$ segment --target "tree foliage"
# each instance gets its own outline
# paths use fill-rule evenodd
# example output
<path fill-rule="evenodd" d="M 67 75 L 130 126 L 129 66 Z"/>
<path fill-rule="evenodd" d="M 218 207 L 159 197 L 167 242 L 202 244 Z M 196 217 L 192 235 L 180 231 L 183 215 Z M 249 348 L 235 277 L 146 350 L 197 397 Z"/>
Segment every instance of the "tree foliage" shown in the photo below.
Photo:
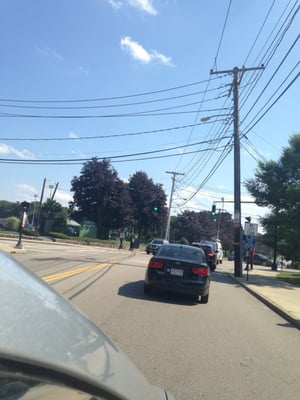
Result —
<path fill-rule="evenodd" d="M 51 231 L 60 232 L 64 232 L 66 228 L 66 221 L 68 214 L 68 210 L 55 200 L 47 199 L 41 208 L 40 212 L 39 225 L 38 229 L 43 233 L 47 233 Z"/>
<path fill-rule="evenodd" d="M 119 179 L 117 173 L 111 165 L 109 160 L 105 159 L 101 161 L 94 157 L 92 160 L 85 163 L 81 171 L 81 176 L 72 178 L 71 185 L 71 191 L 74 192 L 73 201 L 70 205 L 71 210 L 80 220 L 89 219 L 96 222 L 98 230 L 98 237 L 102 239 L 108 239 L 110 229 L 117 229 L 123 225 L 131 210 L 131 203 L 125 183 Z"/>
<path fill-rule="evenodd" d="M 6 224 L 7 222 L 6 229 L 9 231 L 18 231 L 20 227 L 20 219 L 16 217 L 12 216 L 6 219 Z"/>
<path fill-rule="evenodd" d="M 217 238 L 221 240 L 224 249 L 233 249 L 233 223 L 231 214 L 225 212 L 218 213 L 213 219 L 209 211 L 203 211 L 199 212 L 191 211 L 184 211 L 183 213 L 172 219 L 171 230 L 171 239 L 174 241 L 178 241 L 183 237 L 187 239 L 190 243 L 202 240 L 213 240 Z"/>
<path fill-rule="evenodd" d="M 155 184 L 151 178 L 149 178 L 145 172 L 139 171 L 129 178 L 128 189 L 133 205 L 133 219 L 134 219 L 137 231 L 139 237 L 147 237 L 151 232 L 155 232 L 160 236 L 159 234 L 162 228 L 166 226 L 167 211 L 166 204 L 166 195 L 161 184 Z"/>
<path fill-rule="evenodd" d="M 273 241 L 273 245 L 277 245 L 281 254 L 289 259 L 296 260 L 300 260 L 300 134 L 291 135 L 288 146 L 284 149 L 279 161 L 260 162 L 256 170 L 254 178 L 246 181 L 245 185 L 247 189 L 255 198 L 255 202 L 260 206 L 267 206 L 270 210 L 270 214 L 261 220 L 266 232 L 265 238 L 269 243 Z"/>
<path fill-rule="evenodd" d="M 21 206 L 19 202 L 12 202 L 4 200 L 1 200 L 0 203 L 0 217 L 3 218 L 4 218 L 12 216 L 19 217 L 21 210 Z"/>

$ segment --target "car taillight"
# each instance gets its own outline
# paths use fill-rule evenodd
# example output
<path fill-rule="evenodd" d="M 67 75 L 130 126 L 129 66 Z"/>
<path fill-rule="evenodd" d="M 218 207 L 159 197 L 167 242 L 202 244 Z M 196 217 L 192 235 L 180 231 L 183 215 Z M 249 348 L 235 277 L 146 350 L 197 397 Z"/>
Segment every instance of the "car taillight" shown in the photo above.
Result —
<path fill-rule="evenodd" d="M 212 253 L 207 253 L 207 256 L 212 257 L 215 255 Z"/>
<path fill-rule="evenodd" d="M 161 268 L 165 265 L 162 262 L 154 260 L 150 260 L 148 266 L 150 268 Z"/>
<path fill-rule="evenodd" d="M 193 273 L 197 275 L 204 276 L 209 276 L 209 268 L 205 267 L 193 267 L 192 270 Z"/>

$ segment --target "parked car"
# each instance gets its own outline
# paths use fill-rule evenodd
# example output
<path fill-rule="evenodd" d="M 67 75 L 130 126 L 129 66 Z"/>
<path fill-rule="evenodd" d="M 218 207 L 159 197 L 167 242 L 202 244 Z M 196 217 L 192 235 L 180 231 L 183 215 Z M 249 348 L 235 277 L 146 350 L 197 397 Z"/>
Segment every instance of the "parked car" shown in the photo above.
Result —
<path fill-rule="evenodd" d="M 216 264 L 222 264 L 223 260 L 223 250 L 221 242 L 218 238 L 217 240 L 200 240 L 200 244 L 201 243 L 212 246 L 213 250 L 213 251 L 216 255 Z"/>
<path fill-rule="evenodd" d="M 268 266 L 272 266 L 273 264 L 273 260 L 269 257 L 263 254 L 259 253 L 255 253 L 253 257 L 253 264 L 257 265 Z M 245 256 L 244 259 L 247 263 L 247 256 Z"/>
<path fill-rule="evenodd" d="M 67 399 L 139 400 L 143 399 L 162 400 L 175 399 L 169 392 L 150 385 L 144 376 L 112 342 L 90 321 L 53 289 L 15 261 L 7 254 L 0 252 L 0 307 L 1 311 L 0 326 L 0 399 Z"/>
<path fill-rule="evenodd" d="M 193 242 L 192 245 L 192 246 L 200 248 L 204 251 L 206 258 L 207 263 L 212 271 L 215 271 L 216 267 L 216 264 L 217 254 L 215 253 L 213 245 L 209 244 L 206 244 L 197 242 Z"/>
<path fill-rule="evenodd" d="M 7 222 L 5 218 L 0 218 L 0 229 L 5 229 L 7 226 Z"/>
<path fill-rule="evenodd" d="M 160 247 L 161 246 L 164 244 L 168 244 L 169 243 L 168 240 L 164 239 L 153 239 L 150 244 L 147 245 L 146 249 L 146 253 L 148 254 L 153 253 L 151 254 L 155 254 Z"/>
<path fill-rule="evenodd" d="M 235 257 L 234 256 L 234 251 L 232 252 L 228 255 L 228 261 L 234 261 Z"/>
<path fill-rule="evenodd" d="M 164 244 L 149 261 L 145 276 L 144 291 L 147 294 L 151 294 L 154 288 L 156 288 L 168 291 L 190 295 L 197 301 L 204 303 L 208 303 L 210 282 L 210 269 L 206 261 L 206 257 L 204 251 L 200 248 L 187 245 L 175 244 Z"/>

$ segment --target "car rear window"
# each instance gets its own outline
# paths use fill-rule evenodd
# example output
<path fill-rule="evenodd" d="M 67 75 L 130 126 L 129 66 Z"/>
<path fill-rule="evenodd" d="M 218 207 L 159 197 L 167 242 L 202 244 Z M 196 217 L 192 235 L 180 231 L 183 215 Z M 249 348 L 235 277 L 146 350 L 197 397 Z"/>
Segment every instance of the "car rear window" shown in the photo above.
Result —
<path fill-rule="evenodd" d="M 205 262 L 202 251 L 197 248 L 191 246 L 190 248 L 186 247 L 177 247 L 165 245 L 164 245 L 160 248 L 159 252 L 159 256 L 172 258 L 189 260 L 198 262 L 203 263 Z"/>
<path fill-rule="evenodd" d="M 189 248 L 184 248 L 186 247 L 182 248 L 182 258 L 194 261 L 203 262 L 204 262 L 203 257 L 203 253 L 198 249 L 193 247 Z"/>

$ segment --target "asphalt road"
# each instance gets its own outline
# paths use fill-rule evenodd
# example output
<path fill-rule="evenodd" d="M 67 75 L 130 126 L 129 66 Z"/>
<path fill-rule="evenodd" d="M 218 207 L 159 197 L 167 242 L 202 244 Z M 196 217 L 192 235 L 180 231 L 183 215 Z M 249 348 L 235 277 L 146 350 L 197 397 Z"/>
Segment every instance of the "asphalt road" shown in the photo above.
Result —
<path fill-rule="evenodd" d="M 124 250 L 113 250 L 90 247 L 72 247 L 55 244 L 49 245 L 25 244 L 26 252 L 13 255 L 76 305 L 128 354 L 129 358 L 139 367 L 153 384 L 168 388 L 175 396 L 176 400 L 222 399 L 265 400 L 285 400 L 298 398 L 300 391 L 300 338 L 299 331 L 291 326 L 232 280 L 220 267 L 212 276 L 209 304 L 196 304 L 186 297 L 160 293 L 151 297 L 143 294 L 143 283 L 145 268 L 150 256 L 143 253 Z"/>

